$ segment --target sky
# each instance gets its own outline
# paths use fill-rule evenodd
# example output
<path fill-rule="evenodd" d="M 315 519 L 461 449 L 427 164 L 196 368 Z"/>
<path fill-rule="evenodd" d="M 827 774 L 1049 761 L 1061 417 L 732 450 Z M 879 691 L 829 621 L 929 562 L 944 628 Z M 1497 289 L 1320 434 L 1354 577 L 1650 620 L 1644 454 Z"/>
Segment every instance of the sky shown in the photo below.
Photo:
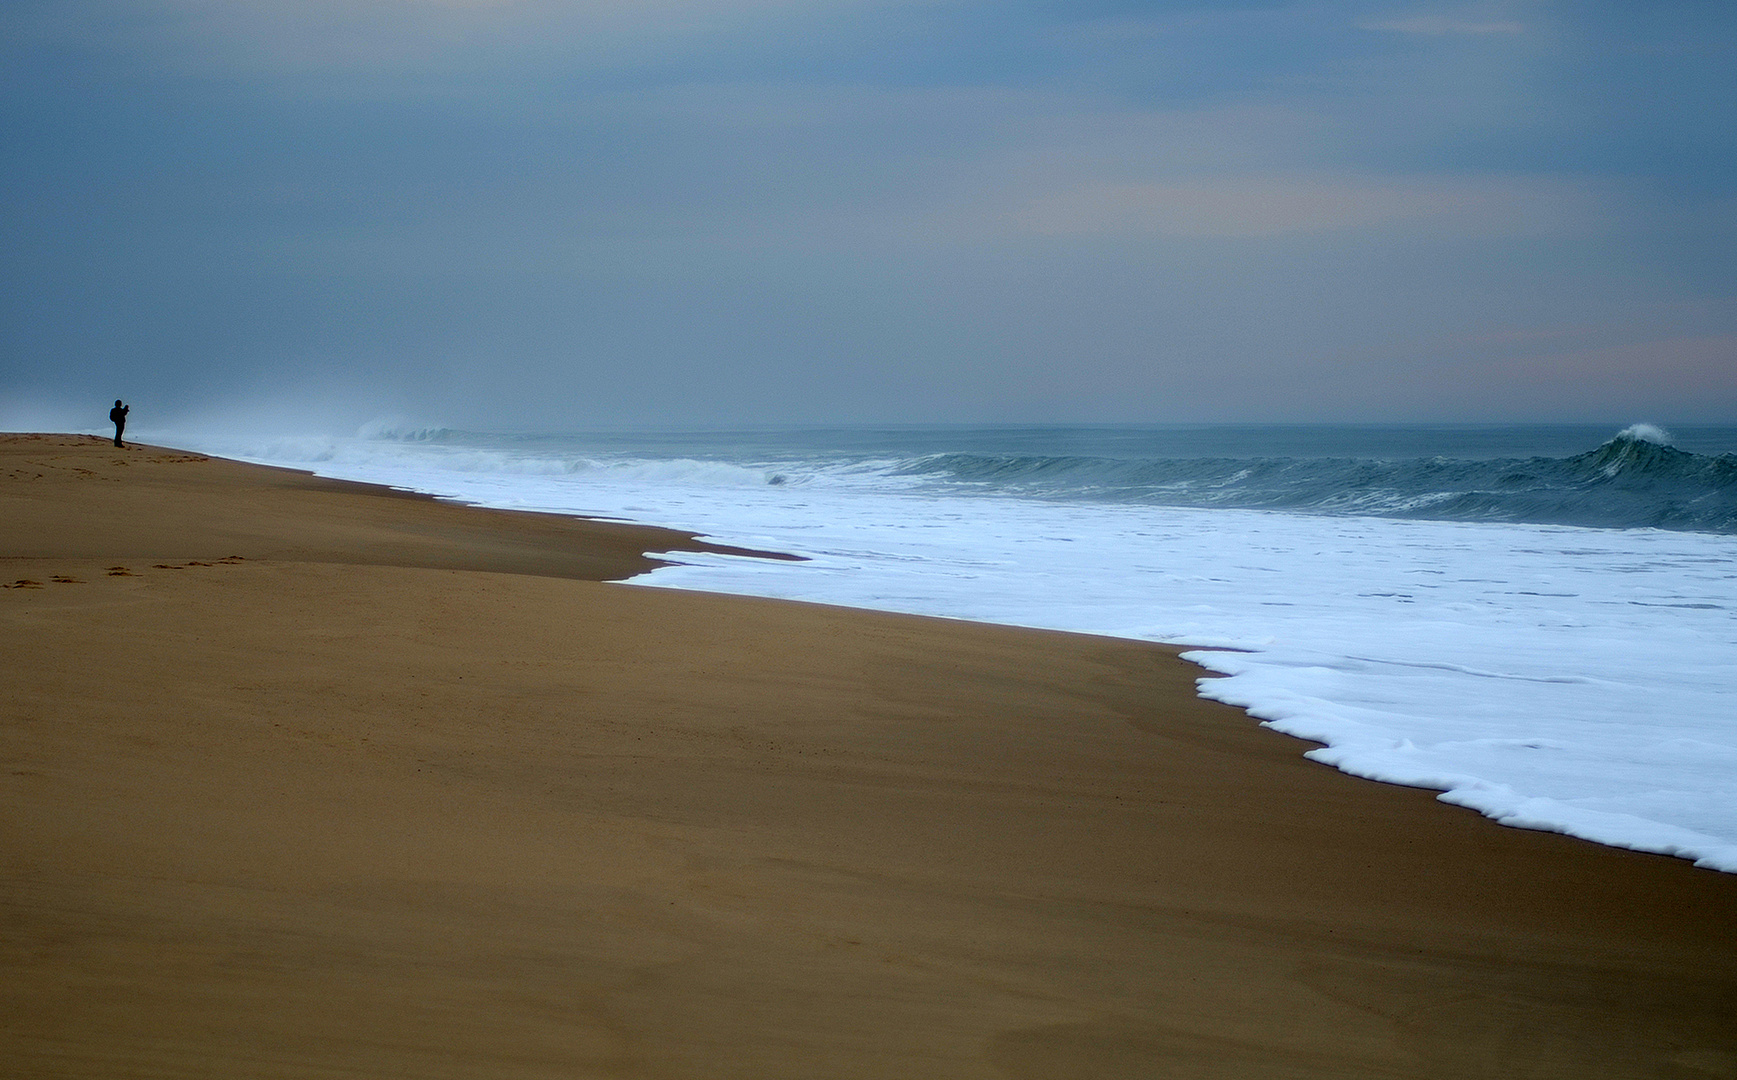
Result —
<path fill-rule="evenodd" d="M 114 397 L 128 399 L 138 426 L 269 416 L 341 428 L 384 416 L 482 431 L 848 423 L 1737 421 L 1737 6 L 1722 1 L 1122 2 L 1111 0 L 6 0 L 0 17 L 0 427 L 101 426 Z"/>

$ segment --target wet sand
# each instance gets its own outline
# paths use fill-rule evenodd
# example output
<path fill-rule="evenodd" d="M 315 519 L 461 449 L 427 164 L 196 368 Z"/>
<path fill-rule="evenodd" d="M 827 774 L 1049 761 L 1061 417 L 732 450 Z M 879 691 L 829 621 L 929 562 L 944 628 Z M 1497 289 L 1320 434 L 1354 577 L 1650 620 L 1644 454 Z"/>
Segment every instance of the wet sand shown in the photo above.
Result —
<path fill-rule="evenodd" d="M 71 436 L 0 436 L 0 583 L 0 630 L 0 1073 L 22 1077 L 1017 1077 L 1737 1077 L 1737 877 L 1557 836 L 1506 829 L 1417 791 L 1357 780 L 1302 760 L 1303 744 L 1192 693 L 1199 671 L 1149 644 L 602 583 L 651 566 L 644 554 L 697 546 L 680 532 L 473 508 L 172 451 Z"/>

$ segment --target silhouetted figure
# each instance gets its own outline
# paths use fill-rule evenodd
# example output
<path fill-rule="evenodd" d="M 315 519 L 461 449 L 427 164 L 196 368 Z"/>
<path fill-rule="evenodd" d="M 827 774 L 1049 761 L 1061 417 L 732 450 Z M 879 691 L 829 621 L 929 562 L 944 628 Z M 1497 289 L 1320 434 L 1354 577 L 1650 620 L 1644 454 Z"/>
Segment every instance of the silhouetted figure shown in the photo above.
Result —
<path fill-rule="evenodd" d="M 111 420 L 115 425 L 115 431 L 114 446 L 123 447 L 122 435 L 130 407 L 124 405 L 122 401 L 117 399 L 109 415 Z"/>

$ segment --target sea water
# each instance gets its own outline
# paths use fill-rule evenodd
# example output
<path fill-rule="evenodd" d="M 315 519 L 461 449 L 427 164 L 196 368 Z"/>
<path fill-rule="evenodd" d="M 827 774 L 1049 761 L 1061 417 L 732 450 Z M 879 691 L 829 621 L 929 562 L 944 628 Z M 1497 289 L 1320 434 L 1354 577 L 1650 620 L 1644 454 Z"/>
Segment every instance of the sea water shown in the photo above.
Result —
<path fill-rule="evenodd" d="M 1243 708 L 1275 729 L 1323 744 L 1307 756 L 1362 777 L 1441 790 L 1441 798 L 1507 823 L 1693 859 L 1705 867 L 1737 873 L 1737 446 L 1737 428 L 1415 427 L 1064 427 L 819 429 L 647 434 L 490 435 L 379 423 L 350 438 L 246 440 L 177 432 L 176 444 L 499 507 L 594 515 L 692 530 L 722 543 L 799 554 L 801 563 L 683 552 L 634 584 L 794 599 L 1183 644 L 1208 672 L 1200 693 Z"/>

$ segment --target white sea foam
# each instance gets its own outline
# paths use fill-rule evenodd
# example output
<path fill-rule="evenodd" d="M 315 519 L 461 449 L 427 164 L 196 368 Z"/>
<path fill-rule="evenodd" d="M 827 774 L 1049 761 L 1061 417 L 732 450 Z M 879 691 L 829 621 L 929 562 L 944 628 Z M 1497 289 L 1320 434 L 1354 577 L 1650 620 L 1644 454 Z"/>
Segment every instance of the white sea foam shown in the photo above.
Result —
<path fill-rule="evenodd" d="M 1737 540 L 1707 533 L 1460 523 L 939 495 L 873 467 L 815 465 L 793 475 L 787 465 L 629 457 L 579 458 L 399 442 L 343 440 L 244 454 L 345 477 L 411 487 L 489 505 L 595 514 L 697 530 L 725 542 L 805 554 L 802 564 L 689 553 L 635 584 L 760 595 L 1203 646 L 1188 657 L 1224 677 L 1201 680 L 1203 695 L 1241 707 L 1278 730 L 1325 744 L 1309 757 L 1363 777 L 1443 790 L 1442 798 L 1512 825 L 1566 832 L 1600 842 L 1690 858 L 1707 867 L 1737 873 L 1737 867 Z"/>
<path fill-rule="evenodd" d="M 1657 425 L 1646 423 L 1638 423 L 1629 426 L 1619 433 L 1619 438 L 1630 438 L 1660 446 L 1668 446 L 1672 444 L 1672 438 L 1669 432 Z"/>

